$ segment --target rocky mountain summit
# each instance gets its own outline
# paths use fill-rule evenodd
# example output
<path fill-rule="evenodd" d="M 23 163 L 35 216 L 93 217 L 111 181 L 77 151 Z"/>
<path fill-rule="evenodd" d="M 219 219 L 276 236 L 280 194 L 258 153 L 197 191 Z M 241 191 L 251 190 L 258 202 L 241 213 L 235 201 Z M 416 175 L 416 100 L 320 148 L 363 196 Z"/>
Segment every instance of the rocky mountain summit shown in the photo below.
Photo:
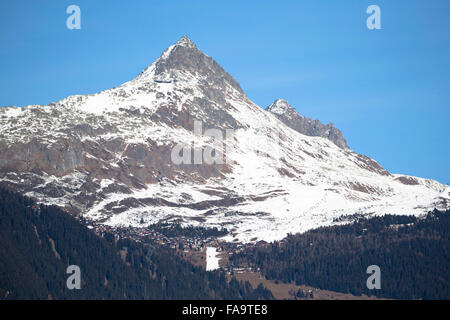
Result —
<path fill-rule="evenodd" d="M 278 99 L 266 108 L 266 110 L 272 113 L 288 126 L 293 129 L 305 135 L 312 136 L 317 136 L 327 138 L 341 148 L 345 149 L 349 149 L 346 141 L 342 133 L 339 129 L 335 128 L 333 123 L 325 125 L 318 120 L 316 120 L 306 117 L 302 117 L 286 100 Z"/>
<path fill-rule="evenodd" d="M 265 111 L 250 100 L 237 82 L 210 57 L 201 52 L 190 39 L 184 37 L 163 52 L 159 58 L 135 78 L 117 87 L 94 94 L 70 96 L 52 104 L 0 108 L 0 184 L 43 202 L 60 206 L 72 214 L 113 226 L 144 226 L 161 221 L 210 227 L 225 227 L 231 231 L 224 240 L 249 242 L 261 239 L 268 241 L 282 238 L 289 232 L 301 232 L 318 226 L 334 224 L 341 215 L 413 214 L 420 215 L 433 208 L 444 209 L 450 206 L 450 188 L 435 181 L 389 173 L 374 160 L 350 150 L 339 130 L 301 117 L 280 100 Z M 222 155 L 225 161 L 209 163 L 205 159 Z"/>

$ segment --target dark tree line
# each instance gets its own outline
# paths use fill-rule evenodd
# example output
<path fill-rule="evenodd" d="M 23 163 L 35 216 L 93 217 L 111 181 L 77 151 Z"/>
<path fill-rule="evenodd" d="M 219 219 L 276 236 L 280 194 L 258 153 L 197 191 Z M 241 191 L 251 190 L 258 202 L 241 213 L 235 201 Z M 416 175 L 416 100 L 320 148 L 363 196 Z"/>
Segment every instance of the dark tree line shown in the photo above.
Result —
<path fill-rule="evenodd" d="M 148 229 L 151 230 L 156 231 L 170 238 L 183 236 L 191 238 L 205 239 L 209 237 L 218 237 L 225 236 L 228 232 L 227 228 L 219 229 L 216 227 L 211 228 L 207 228 L 198 226 L 188 226 L 184 227 L 179 224 L 158 223 L 149 226 Z"/>
<path fill-rule="evenodd" d="M 150 245 L 125 239 L 117 240 L 110 234 L 100 237 L 77 220 L 57 207 L 38 205 L 31 200 L 16 193 L 0 188 L 0 299 L 270 299 L 273 295 L 263 287 L 253 290 L 249 283 L 242 283 L 233 278 L 230 282 L 221 271 L 208 272 L 187 262 L 177 255 L 174 250 L 154 244 Z M 78 265 L 81 270 L 81 290 L 69 290 L 66 286 L 66 268 L 70 265 Z"/>
<path fill-rule="evenodd" d="M 237 266 L 248 266 L 259 267 L 266 278 L 289 283 L 304 284 L 319 288 L 358 295 L 365 294 L 389 298 L 412 299 L 450 299 L 450 211 L 442 212 L 435 210 L 423 218 L 389 215 L 367 219 L 361 218 L 351 224 L 319 228 L 303 234 L 290 235 L 281 242 L 276 242 L 265 247 L 252 248 L 242 253 L 233 255 L 230 259 L 230 263 Z M 366 281 L 369 276 L 366 272 L 369 265 L 378 265 L 381 270 L 381 290 L 367 290 Z"/>

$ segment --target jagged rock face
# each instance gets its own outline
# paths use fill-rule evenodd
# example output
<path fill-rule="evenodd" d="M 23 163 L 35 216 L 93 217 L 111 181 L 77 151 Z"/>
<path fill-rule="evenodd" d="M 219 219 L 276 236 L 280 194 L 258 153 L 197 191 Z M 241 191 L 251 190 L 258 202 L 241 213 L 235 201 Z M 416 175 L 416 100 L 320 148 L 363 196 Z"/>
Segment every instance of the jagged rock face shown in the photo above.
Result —
<path fill-rule="evenodd" d="M 286 104 L 276 103 L 266 112 L 249 100 L 237 82 L 212 59 L 201 52 L 186 36 L 165 51 L 157 60 L 134 79 L 114 88 L 96 94 L 71 96 L 47 106 L 33 105 L 21 108 L 9 107 L 0 108 L 0 185 L 7 186 L 46 203 L 59 205 L 71 212 L 108 225 L 143 226 L 160 221 L 176 221 L 185 224 L 227 228 L 233 232 L 225 240 L 236 241 L 279 240 L 289 232 L 301 232 L 317 226 L 332 224 L 335 218 L 353 213 L 372 214 L 396 213 L 407 214 L 421 214 L 434 207 L 442 209 L 450 206 L 450 188 L 431 180 L 390 174 L 375 161 L 348 149 L 342 134 L 333 127 L 307 121 Z M 195 121 L 201 121 L 202 130 L 217 129 L 223 136 L 223 141 L 193 131 Z M 186 153 L 191 161 L 180 163 L 173 161 L 173 152 L 178 146 L 191 147 Z M 224 154 L 224 163 L 207 163 L 205 153 L 214 149 Z M 295 119 L 303 119 L 297 128 Z M 198 153 L 202 161 L 194 162 Z"/>
<path fill-rule="evenodd" d="M 179 125 L 191 131 L 194 120 L 202 120 L 204 124 L 214 128 L 231 129 L 236 129 L 242 126 L 227 112 L 234 107 L 227 102 L 227 98 L 232 92 L 242 99 L 247 99 L 239 84 L 215 61 L 210 57 L 201 52 L 191 40 L 184 36 L 174 45 L 168 48 L 156 62 L 145 70 L 136 78 L 137 82 L 151 81 L 149 88 L 153 88 L 155 83 L 163 86 L 171 83 L 176 87 L 180 87 L 180 93 L 186 96 L 192 95 L 193 99 L 184 103 L 180 111 L 178 102 L 159 108 L 153 116 L 154 120 L 172 125 Z M 164 98 L 172 93 L 160 93 L 159 97 Z M 191 86 L 183 86 L 183 84 L 191 84 Z M 170 109 L 177 109 L 172 113 Z M 167 119 L 168 114 L 171 118 Z M 201 110 L 201 119 L 199 111 Z"/>
<path fill-rule="evenodd" d="M 180 40 L 175 46 L 170 48 L 165 52 L 163 54 L 164 59 L 162 59 L 156 63 L 154 75 L 158 77 L 168 77 L 174 79 L 181 73 L 199 74 L 205 76 L 203 80 L 203 84 L 210 89 L 213 88 L 218 88 L 222 89 L 229 85 L 230 85 L 239 92 L 243 94 L 244 93 L 238 83 L 215 61 L 210 57 L 201 52 L 191 40 L 184 36 Z M 216 93 L 223 99 L 224 92 L 222 90 Z"/>
<path fill-rule="evenodd" d="M 280 119 L 284 123 L 293 129 L 305 135 L 312 136 L 317 136 L 327 138 L 341 148 L 348 149 L 347 143 L 341 131 L 334 127 L 332 123 L 325 125 L 318 120 L 313 119 L 306 117 L 302 117 L 286 100 L 278 99 L 266 108 L 266 110 L 272 113 Z"/>

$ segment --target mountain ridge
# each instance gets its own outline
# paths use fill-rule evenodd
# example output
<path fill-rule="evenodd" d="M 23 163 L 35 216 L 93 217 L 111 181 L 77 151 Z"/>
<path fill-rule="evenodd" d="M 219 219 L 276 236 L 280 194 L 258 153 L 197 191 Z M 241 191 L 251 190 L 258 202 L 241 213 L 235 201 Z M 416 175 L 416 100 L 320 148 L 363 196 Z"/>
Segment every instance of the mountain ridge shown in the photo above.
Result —
<path fill-rule="evenodd" d="M 303 134 L 310 136 L 320 136 L 328 139 L 343 149 L 349 149 L 345 138 L 340 130 L 334 127 L 333 123 L 325 125 L 318 120 L 313 120 L 313 119 L 301 116 L 286 100 L 280 99 L 276 99 L 271 105 L 267 106 L 265 110 L 271 112 L 285 124 L 295 130 Z"/>

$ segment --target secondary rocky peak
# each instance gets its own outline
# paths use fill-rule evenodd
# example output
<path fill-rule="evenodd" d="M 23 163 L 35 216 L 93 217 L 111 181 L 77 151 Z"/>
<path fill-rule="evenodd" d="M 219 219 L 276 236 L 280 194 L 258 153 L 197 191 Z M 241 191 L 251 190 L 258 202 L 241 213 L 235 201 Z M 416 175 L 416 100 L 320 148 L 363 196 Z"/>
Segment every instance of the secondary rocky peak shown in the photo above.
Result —
<path fill-rule="evenodd" d="M 289 104 L 287 100 L 280 99 L 276 99 L 273 103 L 266 108 L 266 110 L 272 113 L 280 115 L 284 114 L 288 112 L 292 112 L 292 111 L 296 112 L 294 108 Z"/>
<path fill-rule="evenodd" d="M 313 119 L 301 116 L 286 100 L 280 99 L 276 99 L 273 103 L 266 108 L 266 111 L 270 112 L 276 116 L 280 120 L 288 126 L 301 133 L 310 136 L 318 136 L 326 138 L 333 142 L 339 147 L 343 149 L 348 149 L 347 143 L 342 133 L 339 129 L 335 128 L 333 123 L 325 125 L 318 120 Z"/>

